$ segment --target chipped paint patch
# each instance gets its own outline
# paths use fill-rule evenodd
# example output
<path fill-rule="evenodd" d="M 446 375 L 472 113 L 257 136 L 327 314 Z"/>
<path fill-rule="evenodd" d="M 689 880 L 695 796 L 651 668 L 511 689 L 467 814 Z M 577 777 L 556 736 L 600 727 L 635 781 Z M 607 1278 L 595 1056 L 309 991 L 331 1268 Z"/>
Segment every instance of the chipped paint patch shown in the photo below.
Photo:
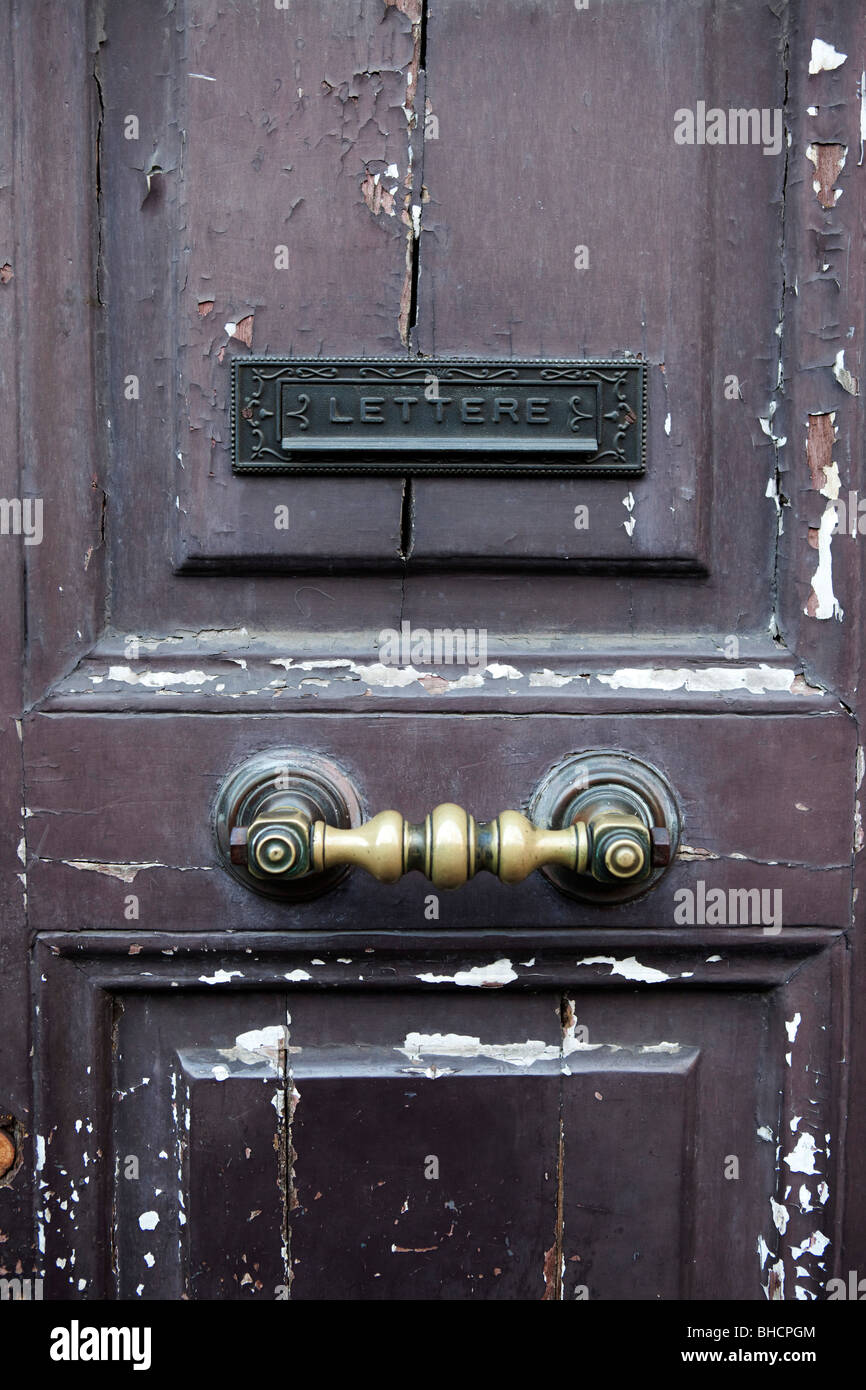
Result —
<path fill-rule="evenodd" d="M 460 986 L 481 987 L 501 986 L 518 978 L 510 959 L 504 958 L 487 965 L 472 967 L 466 970 L 457 971 L 454 975 L 436 975 L 429 973 L 418 974 L 417 978 L 426 983 L 448 983 Z"/>
<path fill-rule="evenodd" d="M 800 1012 L 796 1012 L 792 1020 L 786 1021 L 785 1025 L 788 1041 L 792 1043 L 796 1040 L 798 1029 L 802 1020 Z"/>
<path fill-rule="evenodd" d="M 845 163 L 848 148 L 840 144 L 821 144 L 813 143 L 806 147 L 805 156 L 815 166 L 816 176 L 812 185 L 817 198 L 823 208 L 832 209 L 842 196 L 843 190 L 835 188 L 835 183 Z"/>
<path fill-rule="evenodd" d="M 242 972 L 238 970 L 228 971 L 219 969 L 210 977 L 203 975 L 199 977 L 199 981 L 211 985 L 230 982 L 233 977 L 242 977 Z"/>
<path fill-rule="evenodd" d="M 670 691 L 680 689 L 692 692 L 724 692 L 742 689 L 754 694 L 763 694 L 774 691 L 792 691 L 796 674 L 792 669 L 771 667 L 763 663 L 757 667 L 735 667 L 624 668 L 609 674 L 599 674 L 597 680 L 613 689 L 652 690 Z"/>
<path fill-rule="evenodd" d="M 580 675 L 573 675 L 567 676 L 556 673 L 547 668 L 529 673 L 529 687 L 537 687 L 558 688 L 569 684 L 577 680 L 583 680 L 587 678 Z"/>
<path fill-rule="evenodd" d="M 242 342 L 247 347 L 252 349 L 254 314 L 248 314 L 236 322 L 228 322 L 224 325 L 224 329 L 229 338 Z"/>
<path fill-rule="evenodd" d="M 790 1218 L 786 1207 L 771 1197 L 770 1200 L 773 1222 L 780 1234 L 784 1235 Z"/>
<path fill-rule="evenodd" d="M 794 1260 L 801 1259 L 806 1253 L 821 1256 L 831 1241 L 820 1230 L 816 1230 L 799 1246 L 791 1246 Z"/>
<path fill-rule="evenodd" d="M 78 860 L 63 860 L 58 862 L 81 871 L 89 871 L 111 877 L 128 884 L 133 882 L 140 872 L 152 869 L 173 869 L 180 872 L 193 872 L 210 871 L 210 866 L 171 866 L 153 860 L 139 863 L 98 863 L 94 861 Z"/>
<path fill-rule="evenodd" d="M 768 1281 L 766 1285 L 762 1286 L 768 1301 L 784 1301 L 784 1286 L 785 1274 L 783 1261 L 779 1258 L 770 1268 L 768 1272 Z"/>
<path fill-rule="evenodd" d="M 247 1031 L 236 1036 L 234 1048 L 218 1048 L 220 1055 L 231 1061 L 239 1061 L 247 1066 L 266 1062 L 277 1070 L 287 1050 L 288 1033 L 284 1023 Z M 228 1075 L 228 1069 L 224 1069 Z"/>
<path fill-rule="evenodd" d="M 406 1036 L 402 1045 L 394 1048 L 412 1062 L 420 1063 L 428 1056 L 480 1058 L 504 1062 L 517 1067 L 529 1067 L 539 1061 L 558 1061 L 562 1052 L 558 1045 L 545 1043 L 539 1040 L 529 1040 L 517 1043 L 493 1044 L 482 1043 L 479 1037 L 454 1034 L 423 1034 L 419 1032 L 410 1032 Z"/>
<path fill-rule="evenodd" d="M 806 446 L 807 461 L 811 477 L 813 489 L 820 492 L 824 486 L 833 464 L 832 454 L 836 438 L 835 421 L 835 411 L 808 415 Z"/>
<path fill-rule="evenodd" d="M 812 591 L 803 612 L 808 616 L 821 620 L 827 620 L 834 617 L 841 622 L 844 612 L 835 596 L 833 589 L 831 544 L 832 538 L 838 527 L 838 515 L 835 503 L 829 500 L 820 521 L 816 541 L 819 558 L 818 565 L 812 578 Z"/>
<path fill-rule="evenodd" d="M 772 426 L 772 421 L 777 408 L 777 402 L 772 402 L 768 409 L 768 415 L 765 417 L 758 417 L 761 428 L 763 432 L 777 448 L 782 448 L 787 442 L 787 436 L 779 436 L 774 433 Z"/>
<path fill-rule="evenodd" d="M 834 70 L 841 66 L 847 59 L 848 55 L 836 50 L 833 45 L 817 37 L 812 42 L 808 71 L 810 75 L 815 75 L 821 72 Z"/>
<path fill-rule="evenodd" d="M 859 382 L 845 366 L 845 350 L 841 349 L 836 355 L 832 370 L 836 381 L 850 394 L 859 396 Z"/>
<path fill-rule="evenodd" d="M 176 685 L 187 685 L 200 687 L 209 681 L 216 681 L 218 677 L 199 670 L 191 670 L 184 672 L 156 671 L 134 671 L 128 666 L 110 666 L 107 675 L 109 680 L 152 689 L 161 689 Z M 92 682 L 101 681 L 101 677 L 90 676 Z"/>
<path fill-rule="evenodd" d="M 816 1144 L 813 1136 L 806 1131 L 799 1135 L 797 1143 L 794 1149 L 783 1158 L 791 1173 L 801 1173 L 805 1175 L 818 1175 L 818 1170 L 815 1165 Z"/>
<path fill-rule="evenodd" d="M 838 499 L 841 486 L 841 482 L 837 466 L 835 462 L 823 466 L 824 478 L 824 482 L 819 490 L 821 495 L 833 501 Z"/>
<path fill-rule="evenodd" d="M 360 186 L 361 195 L 370 212 L 375 216 L 382 212 L 391 217 L 395 217 L 395 200 L 396 186 L 389 188 L 383 184 L 381 174 L 366 170 Z"/>
<path fill-rule="evenodd" d="M 619 975 L 626 979 L 646 983 L 654 983 L 666 981 L 672 978 L 664 972 L 652 967 L 645 966 L 639 963 L 634 956 L 625 959 L 619 960 L 611 956 L 595 956 L 576 961 L 577 966 L 588 966 L 598 964 L 607 964 L 611 966 L 611 975 Z"/>

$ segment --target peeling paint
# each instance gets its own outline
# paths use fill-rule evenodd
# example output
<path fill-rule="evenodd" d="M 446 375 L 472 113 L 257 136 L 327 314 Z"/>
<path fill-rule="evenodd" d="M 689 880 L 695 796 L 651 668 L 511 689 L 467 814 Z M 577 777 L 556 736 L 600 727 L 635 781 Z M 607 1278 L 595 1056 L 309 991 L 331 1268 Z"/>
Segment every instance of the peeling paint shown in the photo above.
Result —
<path fill-rule="evenodd" d="M 841 66 L 847 59 L 847 54 L 838 51 L 829 43 L 817 37 L 812 40 L 810 60 L 808 69 L 809 75 L 815 75 L 821 72 L 834 70 Z"/>
<path fill-rule="evenodd" d="M 218 1048 L 219 1053 L 227 1059 L 249 1065 L 265 1062 L 276 1070 L 281 1069 L 283 1059 L 287 1050 L 288 1036 L 287 1029 L 284 1023 L 247 1031 L 237 1036 L 233 1048 Z"/>
<path fill-rule="evenodd" d="M 845 366 L 845 350 L 841 349 L 836 355 L 832 370 L 836 381 L 850 394 L 859 396 L 859 382 Z"/>
<path fill-rule="evenodd" d="M 89 871 L 111 877 L 128 884 L 133 882 L 138 874 L 145 870 L 156 869 L 170 869 L 180 872 L 212 872 L 212 866 L 183 866 L 169 865 L 156 861 L 150 861 L 138 863 L 102 863 L 84 860 L 67 860 L 53 861 L 49 860 L 44 862 L 58 862 L 81 871 Z"/>
<path fill-rule="evenodd" d="M 801 1173 L 805 1175 L 818 1175 L 818 1170 L 815 1165 L 816 1144 L 813 1136 L 806 1131 L 799 1135 L 795 1148 L 785 1156 L 783 1161 L 787 1164 L 791 1173 Z"/>
<path fill-rule="evenodd" d="M 611 968 L 611 975 L 619 975 L 626 979 L 646 983 L 653 983 L 667 981 L 672 977 L 657 969 L 640 964 L 634 956 L 621 960 L 615 958 L 611 956 L 595 956 L 576 961 L 577 966 L 601 964 L 609 964 Z"/>
<path fill-rule="evenodd" d="M 768 1270 L 768 1284 L 763 1286 L 768 1301 L 784 1301 L 784 1287 L 785 1273 L 783 1260 L 779 1259 Z"/>
<path fill-rule="evenodd" d="M 236 322 L 228 322 L 224 325 L 224 329 L 229 338 L 242 342 L 247 347 L 251 349 L 252 345 L 254 314 L 248 314 Z"/>
<path fill-rule="evenodd" d="M 773 691 L 793 691 L 796 672 L 789 668 L 775 668 L 762 663 L 759 667 L 736 667 L 625 668 L 608 675 L 599 673 L 598 680 L 614 689 L 683 690 L 694 692 L 723 692 L 743 689 L 755 694 L 763 694 Z"/>
<path fill-rule="evenodd" d="M 786 1021 L 785 1025 L 788 1041 L 793 1043 L 796 1039 L 799 1026 L 802 1020 L 800 1012 L 796 1012 L 792 1020 Z"/>
<path fill-rule="evenodd" d="M 844 612 L 835 596 L 833 589 L 831 544 L 833 536 L 838 526 L 838 515 L 835 503 L 829 500 L 820 521 L 816 540 L 819 557 L 818 566 L 812 578 L 812 591 L 803 612 L 808 616 L 821 620 L 835 618 L 840 621 L 844 618 Z"/>
<path fill-rule="evenodd" d="M 539 1061 L 554 1061 L 560 1058 L 561 1050 L 558 1045 L 545 1043 L 539 1040 L 500 1044 L 481 1043 L 480 1038 L 467 1035 L 411 1032 L 406 1035 L 402 1045 L 395 1048 L 413 1062 L 421 1063 L 426 1055 L 471 1058 L 481 1057 L 510 1064 L 519 1067 L 529 1067 Z"/>
<path fill-rule="evenodd" d="M 165 688 L 174 685 L 187 685 L 200 687 L 209 681 L 216 681 L 218 677 L 199 670 L 191 670 L 184 672 L 156 671 L 134 671 L 128 666 L 109 666 L 107 678 L 116 682 L 156 689 Z M 90 679 L 95 682 L 102 679 L 91 676 Z"/>
<path fill-rule="evenodd" d="M 847 147 L 836 143 L 818 144 L 814 143 L 807 146 L 805 153 L 806 157 L 815 167 L 816 177 L 812 185 L 817 198 L 823 208 L 832 209 L 842 196 L 843 190 L 835 187 L 835 183 L 846 161 Z"/>
<path fill-rule="evenodd" d="M 798 1260 L 806 1253 L 820 1256 L 831 1242 L 820 1230 L 816 1230 L 799 1246 L 792 1246 L 791 1249 L 794 1260 Z"/>
<path fill-rule="evenodd" d="M 784 1235 L 790 1218 L 786 1207 L 771 1197 L 770 1200 L 773 1222 L 780 1234 Z"/>
<path fill-rule="evenodd" d="M 508 958 L 502 958 L 488 965 L 478 966 L 458 971 L 453 975 L 437 975 L 426 973 L 419 974 L 417 978 L 426 983 L 448 983 L 460 986 L 481 987 L 501 986 L 519 978 Z"/>

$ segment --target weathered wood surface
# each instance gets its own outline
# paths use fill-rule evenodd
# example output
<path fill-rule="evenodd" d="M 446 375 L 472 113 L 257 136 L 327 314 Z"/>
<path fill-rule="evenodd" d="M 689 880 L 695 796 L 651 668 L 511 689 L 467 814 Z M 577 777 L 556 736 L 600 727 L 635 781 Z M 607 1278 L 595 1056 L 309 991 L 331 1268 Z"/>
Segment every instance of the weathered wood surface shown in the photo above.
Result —
<path fill-rule="evenodd" d="M 20 1121 L 22 1167 L 0 1191 L 0 1261 L 32 1265 L 28 1180 L 35 1173 L 31 1065 L 51 1199 L 79 1179 L 78 1231 L 47 1222 L 52 1256 L 77 1238 L 77 1269 L 49 1262 L 53 1289 L 72 1296 L 267 1297 L 291 1274 L 294 1296 L 572 1297 L 581 1282 L 603 1297 L 812 1297 L 833 1272 L 863 1267 L 866 1215 L 853 1156 L 866 1144 L 866 1023 L 853 1005 L 864 991 L 860 714 L 862 551 L 851 533 L 829 537 L 828 509 L 862 485 L 863 174 L 858 83 L 866 20 L 857 4 L 652 4 L 437 0 L 374 4 L 67 3 L 3 1 L 2 73 L 19 112 L 0 187 L 0 387 L 8 404 L 3 491 L 45 500 L 44 543 L 0 535 L 4 614 L 0 1003 L 4 1029 L 0 1114 Z M 482 817 L 523 803 L 551 764 L 572 750 L 617 746 L 661 766 L 683 800 L 685 851 L 658 889 L 634 904 L 604 911 L 567 901 L 538 877 L 511 891 L 482 875 L 426 918 L 429 885 L 415 875 L 389 890 L 356 875 L 330 898 L 290 908 L 247 894 L 218 864 L 210 815 L 221 778 L 251 751 L 289 745 L 325 750 L 355 777 L 371 812 L 393 804 L 413 818 L 452 798 Z M 228 361 L 251 350 L 302 353 L 644 354 L 650 369 L 648 474 L 633 484 L 541 482 L 239 479 L 230 475 Z M 382 630 L 483 628 L 491 664 L 480 673 L 426 664 L 402 685 L 375 670 Z M 676 146 L 673 112 L 701 101 L 784 111 L 784 148 Z M 179 1134 L 170 1077 L 190 1093 L 192 1145 L 179 1155 L 189 1222 L 177 1264 L 178 1211 L 151 1228 L 112 1160 L 137 1152 L 152 1190 Z M 782 930 L 674 924 L 674 891 L 700 885 L 782 891 Z M 489 1055 L 439 1057 L 454 1076 L 405 1080 L 399 1048 L 411 1031 L 553 1049 L 527 1073 Z M 205 1073 L 244 1031 L 280 1026 L 289 1012 L 300 1054 L 294 1103 L 288 1054 L 276 1062 L 287 1122 L 273 1106 L 274 1075 Z M 582 1053 L 571 1077 L 560 1070 L 574 993 L 594 1039 L 636 1055 Z M 423 1170 L 425 1124 L 437 1137 L 461 1220 L 438 1212 Z M 336 1269 L 329 1205 L 374 1251 Z M 477 992 L 454 977 L 505 959 L 517 978 Z M 473 1175 L 464 1162 L 476 1112 L 488 1116 L 490 1141 Z M 803 1153 L 815 1139 L 815 1168 L 786 1169 L 775 1140 Z M 360 1178 L 351 1154 L 395 1174 L 375 1191 Z M 808 72 L 815 35 L 836 47 L 834 64 Z M 510 1143 L 517 1165 L 497 1186 L 493 1149 Z M 362 1113 L 349 1143 L 339 1124 L 352 1104 Z M 502 1255 L 505 1211 L 521 1255 Z M 743 1160 L 740 1184 L 723 1178 L 728 1154 Z M 641 1167 L 636 1132 L 662 1159 Z M 419 1129 L 404 1147 L 404 1096 Z M 278 503 L 293 516 L 287 533 L 272 526 Z M 782 1239 L 770 1197 L 788 1213 Z"/>

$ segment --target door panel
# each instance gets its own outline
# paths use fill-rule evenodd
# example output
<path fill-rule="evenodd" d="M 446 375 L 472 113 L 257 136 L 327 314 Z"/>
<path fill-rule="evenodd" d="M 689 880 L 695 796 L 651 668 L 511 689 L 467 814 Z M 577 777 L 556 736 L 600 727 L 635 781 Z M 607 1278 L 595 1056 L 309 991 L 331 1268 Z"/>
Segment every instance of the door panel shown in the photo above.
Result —
<path fill-rule="evenodd" d="M 866 19 L 854 3 L 739 0 L 498 0 L 289 0 L 140 0 L 3 0 L 0 64 L 17 110 L 0 198 L 1 387 L 6 391 L 4 634 L 22 669 L 2 672 L 3 804 L 17 823 L 2 868 L 0 1129 L 16 1153 L 0 1187 L 0 1273 L 42 1272 L 54 1297 L 138 1300 L 797 1300 L 824 1298 L 827 1279 L 864 1266 L 866 1219 L 853 1156 L 865 1137 L 863 989 L 858 486 L 862 449 L 864 167 L 858 161 Z M 426 476 L 243 474 L 232 471 L 231 363 L 250 358 L 383 358 L 425 369 L 450 360 L 640 360 L 647 382 L 646 462 L 641 476 Z M 450 893 L 412 871 L 388 887 L 357 868 L 329 891 L 286 901 L 238 881 L 214 831 L 220 788 L 248 758 L 326 757 L 354 787 L 365 819 L 392 807 L 418 825 L 443 801 L 483 819 L 529 807 L 539 783 L 570 755 L 605 750 L 652 765 L 669 781 L 683 830 L 659 882 L 625 901 L 584 900 L 537 872 L 509 888 L 485 872 Z M 681 117 L 714 107 L 757 114 L 757 138 L 677 140 Z M 401 634 L 472 634 L 484 647 L 477 660 L 386 652 Z M 9 534 L 15 499 L 44 500 L 45 540 Z"/>
<path fill-rule="evenodd" d="M 760 889 L 782 913 L 776 924 L 753 911 L 741 926 L 845 926 L 850 908 L 850 848 L 843 846 L 854 817 L 852 770 L 857 744 L 849 723 L 809 693 L 778 692 L 778 718 L 755 714 L 755 697 L 735 692 L 729 698 L 742 715 L 640 715 L 626 712 L 637 696 L 628 688 L 611 696 L 620 712 L 584 717 L 552 711 L 536 721 L 528 740 L 526 721 L 504 715 L 386 714 L 372 716 L 333 714 L 235 718 L 169 715 L 138 721 L 133 739 L 127 714 L 100 719 L 94 735 L 81 715 L 47 715 L 33 731 L 32 835 L 45 843 L 28 881 L 46 928 L 84 917 L 93 927 L 122 929 L 130 893 L 142 928 L 159 928 L 170 910 L 178 933 L 230 922 L 233 929 L 334 929 L 369 932 L 371 921 L 396 931 L 437 929 L 424 910 L 432 885 L 415 873 L 386 888 L 360 872 L 338 889 L 299 908 L 252 894 L 224 873 L 213 830 L 213 806 L 222 778 L 255 751 L 300 748 L 325 754 L 353 778 L 369 816 L 392 805 L 418 821 L 439 802 L 456 801 L 484 819 L 507 807 L 524 807 L 548 770 L 575 749 L 616 747 L 660 765 L 676 791 L 685 824 L 677 862 L 652 893 L 618 905 L 577 902 L 552 890 L 538 874 L 507 888 L 485 873 L 438 899 L 440 927 L 523 928 L 536 921 L 553 927 L 672 927 L 684 888 L 695 896 L 715 890 Z M 352 679 L 360 704 L 368 705 L 365 681 Z M 785 756 L 789 740 L 797 741 L 797 759 Z M 311 687 L 317 705 L 327 689 Z"/>
<path fill-rule="evenodd" d="M 53 1293 L 75 1286 L 82 1297 L 374 1299 L 604 1299 L 749 1298 L 812 1295 L 833 1266 L 835 1171 L 829 1067 L 839 1034 L 818 1023 L 843 952 L 828 932 L 792 932 L 784 942 L 755 934 L 728 959 L 715 932 L 685 946 L 675 933 L 650 933 L 610 951 L 608 935 L 586 932 L 580 960 L 542 932 L 528 930 L 523 959 L 503 957 L 503 937 L 469 953 L 457 933 L 434 945 L 380 931 L 364 939 L 307 933 L 289 951 L 274 934 L 231 938 L 86 933 L 45 935 L 37 949 L 42 1047 L 71 1057 L 64 1082 L 47 1073 L 39 1111 L 52 1121 L 44 1136 L 40 1221 Z M 99 1236 L 113 1215 L 117 1237 L 111 1260 L 100 1258 Z"/>

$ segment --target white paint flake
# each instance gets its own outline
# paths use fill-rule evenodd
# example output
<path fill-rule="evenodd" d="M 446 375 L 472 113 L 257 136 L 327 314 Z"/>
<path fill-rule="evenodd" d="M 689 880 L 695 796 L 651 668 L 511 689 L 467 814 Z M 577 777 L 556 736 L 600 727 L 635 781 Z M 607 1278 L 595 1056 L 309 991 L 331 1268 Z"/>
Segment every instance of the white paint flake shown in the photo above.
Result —
<path fill-rule="evenodd" d="M 772 426 L 772 421 L 777 408 L 777 402 L 772 402 L 768 409 L 768 415 L 765 417 L 758 417 L 761 428 L 763 432 L 771 441 L 775 447 L 780 448 L 784 447 L 787 442 L 787 437 L 774 434 Z"/>
<path fill-rule="evenodd" d="M 815 1166 L 816 1143 L 813 1136 L 806 1131 L 799 1135 L 795 1148 L 783 1158 L 792 1173 L 802 1173 L 806 1175 L 815 1175 L 819 1172 Z"/>
<path fill-rule="evenodd" d="M 160 868 L 176 868 L 181 872 L 191 870 L 196 866 L 186 867 L 165 865 L 156 861 L 125 863 L 102 863 L 84 860 L 62 860 L 62 864 L 80 871 L 89 871 L 104 875 L 125 883 L 131 883 L 140 872 L 151 869 Z"/>
<path fill-rule="evenodd" d="M 773 1222 L 780 1234 L 784 1235 L 789 1221 L 789 1214 L 785 1206 L 777 1202 L 772 1196 L 770 1200 Z"/>
<path fill-rule="evenodd" d="M 230 1074 L 229 1068 L 223 1064 L 217 1064 L 211 1068 L 214 1079 L 219 1082 L 223 1082 L 229 1078 Z"/>
<path fill-rule="evenodd" d="M 157 671 L 134 671 L 128 666 L 110 666 L 108 672 L 109 680 L 155 689 L 162 689 L 172 685 L 189 685 L 199 687 L 209 681 L 216 681 L 218 677 L 199 670 L 190 670 L 183 672 Z"/>
<path fill-rule="evenodd" d="M 621 960 L 615 958 L 611 956 L 595 956 L 576 961 L 577 966 L 600 964 L 609 964 L 611 968 L 611 975 L 618 975 L 629 980 L 650 983 L 666 981 L 672 977 L 657 969 L 640 964 L 634 956 Z"/>
<path fill-rule="evenodd" d="M 796 1040 L 797 1034 L 801 1020 L 801 1015 L 798 1010 L 791 1021 L 785 1021 L 785 1025 L 788 1041 L 792 1043 Z"/>
<path fill-rule="evenodd" d="M 812 1254 L 820 1257 L 831 1242 L 820 1230 L 815 1230 L 802 1245 L 791 1247 L 793 1257 L 795 1261 L 801 1259 L 804 1254 Z"/>
<path fill-rule="evenodd" d="M 242 977 L 242 972 L 238 970 L 228 971 L 218 969 L 213 976 L 209 977 L 203 975 L 199 977 L 199 981 L 211 985 L 230 982 L 233 977 Z"/>
<path fill-rule="evenodd" d="M 311 978 L 310 974 L 305 970 L 299 968 L 289 972 L 284 972 L 284 977 L 287 981 L 294 982 L 300 982 Z"/>
<path fill-rule="evenodd" d="M 761 1125 L 756 1132 L 758 1137 L 766 1142 L 773 1142 L 773 1134 L 770 1128 L 765 1125 Z"/>
<path fill-rule="evenodd" d="M 481 987 L 493 985 L 504 985 L 518 978 L 510 959 L 504 958 L 487 965 L 475 966 L 465 970 L 458 971 L 453 975 L 436 975 L 429 973 L 418 974 L 417 978 L 426 983 L 449 983 L 461 986 Z"/>
<path fill-rule="evenodd" d="M 569 684 L 577 680 L 582 680 L 587 678 L 579 674 L 567 676 L 555 672 L 547 668 L 529 673 L 529 687 L 539 687 L 558 688 Z"/>
<path fill-rule="evenodd" d="M 692 692 L 723 692 L 743 689 L 755 694 L 763 694 L 773 691 L 790 691 L 794 682 L 796 673 L 793 669 L 771 667 L 763 663 L 757 667 L 731 667 L 623 668 L 610 674 L 599 674 L 597 679 L 613 689 L 652 690 L 670 691 L 680 689 Z"/>
<path fill-rule="evenodd" d="M 218 1048 L 220 1054 L 229 1060 L 249 1065 L 265 1062 L 276 1068 L 281 1058 L 288 1050 L 288 1031 L 284 1024 L 278 1024 L 248 1031 L 236 1036 L 234 1048 Z M 228 1076 L 228 1068 L 222 1068 Z"/>
<path fill-rule="evenodd" d="M 857 396 L 859 392 L 859 383 L 850 371 L 846 368 L 844 359 L 845 353 L 843 348 L 836 355 L 832 370 L 836 380 L 848 393 Z"/>
<path fill-rule="evenodd" d="M 152 1268 L 155 1263 L 155 1256 L 150 1252 L 146 1252 L 143 1257 L 144 1262 L 148 1268 Z"/>
<path fill-rule="evenodd" d="M 783 1259 L 778 1259 L 770 1268 L 769 1273 L 775 1276 L 775 1287 L 771 1300 L 770 1287 L 770 1280 L 766 1285 L 762 1286 L 768 1300 L 775 1301 L 784 1301 L 784 1283 L 785 1273 Z"/>
<path fill-rule="evenodd" d="M 819 490 L 819 494 L 834 502 L 838 499 L 841 489 L 841 481 L 838 466 L 834 461 L 829 465 L 822 465 L 822 470 L 824 474 L 824 483 Z"/>
<path fill-rule="evenodd" d="M 159 1221 L 159 1214 L 155 1211 L 147 1211 L 140 1214 L 138 1219 L 139 1225 L 142 1230 L 154 1230 Z"/>
<path fill-rule="evenodd" d="M 479 1037 L 454 1034 L 423 1034 L 419 1032 L 411 1032 L 406 1035 L 403 1045 L 394 1049 L 404 1054 L 411 1062 L 421 1063 L 426 1057 L 433 1056 L 472 1058 L 482 1057 L 520 1067 L 528 1067 L 541 1060 L 559 1060 L 561 1053 L 560 1046 L 537 1040 L 502 1044 L 482 1043 Z"/>
<path fill-rule="evenodd" d="M 836 617 L 840 622 L 845 614 L 835 597 L 833 590 L 831 544 L 837 521 L 836 504 L 832 501 L 828 501 L 818 529 L 818 566 L 812 579 L 812 589 L 817 600 L 817 606 L 814 614 L 810 614 L 808 607 L 803 610 L 806 615 L 825 620 Z"/>
<path fill-rule="evenodd" d="M 812 42 L 810 59 L 808 71 L 811 76 L 823 71 L 832 71 L 841 66 L 847 59 L 847 54 L 838 51 L 830 44 L 821 39 L 816 37 Z"/>

